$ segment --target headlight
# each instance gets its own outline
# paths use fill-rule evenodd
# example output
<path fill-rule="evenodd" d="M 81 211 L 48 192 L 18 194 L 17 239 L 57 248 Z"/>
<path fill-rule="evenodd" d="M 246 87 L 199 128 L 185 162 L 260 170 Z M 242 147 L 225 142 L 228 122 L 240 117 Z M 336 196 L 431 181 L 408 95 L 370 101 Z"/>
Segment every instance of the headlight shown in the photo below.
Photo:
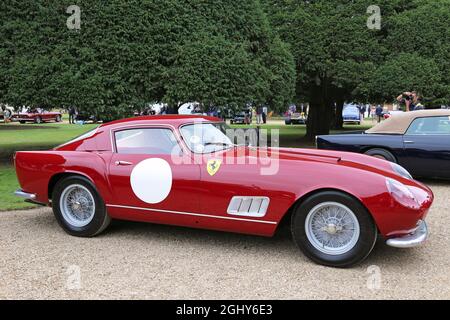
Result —
<path fill-rule="evenodd" d="M 417 208 L 419 205 L 414 195 L 408 187 L 400 182 L 396 180 L 390 178 L 386 178 L 386 185 L 388 190 L 391 195 L 396 201 L 404 206 L 411 208 Z"/>
<path fill-rule="evenodd" d="M 409 172 L 406 169 L 399 165 L 391 162 L 392 169 L 399 175 L 402 177 L 407 179 L 412 180 L 413 178 Z"/>

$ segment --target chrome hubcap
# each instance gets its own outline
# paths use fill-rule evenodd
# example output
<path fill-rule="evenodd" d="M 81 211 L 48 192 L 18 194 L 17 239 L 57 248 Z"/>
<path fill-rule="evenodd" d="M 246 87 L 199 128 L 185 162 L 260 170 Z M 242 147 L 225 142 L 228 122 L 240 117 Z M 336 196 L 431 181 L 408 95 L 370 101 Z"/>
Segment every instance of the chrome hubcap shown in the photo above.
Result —
<path fill-rule="evenodd" d="M 323 253 L 334 255 L 338 255 L 343 254 L 351 250 L 356 244 L 359 238 L 360 232 L 360 228 L 359 223 L 355 215 L 348 207 L 336 202 L 324 202 L 311 209 L 306 218 L 305 223 L 305 229 L 307 237 L 310 242 L 315 248 Z"/>
<path fill-rule="evenodd" d="M 77 184 L 68 186 L 63 192 L 60 199 L 60 209 L 63 217 L 65 221 L 69 224 L 74 227 L 83 227 L 89 224 L 92 220 L 94 216 L 95 212 L 95 201 L 93 196 L 89 190 L 85 187 L 81 185 Z"/>

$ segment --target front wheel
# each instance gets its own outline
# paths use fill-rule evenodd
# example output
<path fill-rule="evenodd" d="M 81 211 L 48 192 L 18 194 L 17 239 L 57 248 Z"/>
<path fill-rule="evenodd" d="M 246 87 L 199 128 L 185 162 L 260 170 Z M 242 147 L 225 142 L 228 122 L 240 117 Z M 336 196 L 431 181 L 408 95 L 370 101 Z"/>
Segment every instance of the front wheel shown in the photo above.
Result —
<path fill-rule="evenodd" d="M 35 123 L 38 124 L 42 123 L 42 121 L 41 116 L 40 118 L 39 116 L 35 118 Z"/>
<path fill-rule="evenodd" d="M 52 205 L 54 214 L 61 227 L 70 235 L 82 237 L 92 237 L 102 232 L 109 224 L 111 220 L 107 213 L 105 204 L 93 184 L 87 179 L 83 177 L 74 176 L 70 176 L 63 179 L 57 183 L 52 194 Z"/>
<path fill-rule="evenodd" d="M 62 120 L 60 115 L 57 115 L 55 119 L 55 122 L 61 122 L 61 120 Z"/>
<path fill-rule="evenodd" d="M 347 194 L 336 191 L 325 191 L 313 195 L 301 203 L 294 211 L 291 223 L 291 229 L 294 241 L 304 254 L 317 263 L 328 266 L 337 267 L 349 267 L 362 261 L 371 253 L 377 238 L 377 228 L 371 216 L 365 207 L 358 201 Z"/>

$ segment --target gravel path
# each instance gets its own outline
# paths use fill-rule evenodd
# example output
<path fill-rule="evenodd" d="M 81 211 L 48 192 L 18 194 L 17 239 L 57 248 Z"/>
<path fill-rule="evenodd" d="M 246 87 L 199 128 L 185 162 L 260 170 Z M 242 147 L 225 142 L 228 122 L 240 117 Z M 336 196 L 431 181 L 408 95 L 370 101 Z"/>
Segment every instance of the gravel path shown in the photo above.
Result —
<path fill-rule="evenodd" d="M 427 219 L 432 234 L 429 241 L 422 247 L 404 250 L 390 248 L 380 241 L 366 262 L 354 268 L 341 270 L 319 266 L 306 259 L 293 245 L 287 232 L 279 232 L 274 239 L 149 224 L 125 222 L 116 222 L 101 236 L 91 239 L 76 238 L 66 235 L 57 224 L 49 208 L 0 213 L 0 299 L 31 298 L 119 299 L 124 298 L 149 299 L 333 299 L 355 298 L 434 299 L 441 298 L 450 299 L 450 211 L 450 182 L 429 182 L 437 198 Z"/>

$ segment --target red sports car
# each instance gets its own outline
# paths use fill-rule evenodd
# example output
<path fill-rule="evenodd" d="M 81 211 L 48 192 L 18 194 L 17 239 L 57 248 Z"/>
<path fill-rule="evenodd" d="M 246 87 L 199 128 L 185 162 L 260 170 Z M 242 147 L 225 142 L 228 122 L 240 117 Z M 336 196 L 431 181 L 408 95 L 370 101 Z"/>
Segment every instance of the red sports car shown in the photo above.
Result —
<path fill-rule="evenodd" d="M 12 115 L 11 120 L 14 121 L 20 122 L 22 124 L 28 122 L 33 122 L 39 124 L 45 122 L 51 121 L 60 122 L 62 121 L 62 114 L 59 112 L 54 112 L 42 110 L 34 109 L 32 109 L 26 112 L 22 112 Z"/>
<path fill-rule="evenodd" d="M 146 116 L 107 123 L 51 151 L 16 152 L 15 165 L 21 188 L 15 194 L 33 202 L 52 206 L 56 219 L 65 231 L 73 236 L 92 237 L 103 231 L 113 219 L 142 221 L 266 236 L 272 236 L 282 221 L 290 221 L 293 240 L 304 253 L 314 261 L 328 266 L 345 267 L 360 262 L 369 255 L 380 233 L 389 246 L 403 248 L 417 246 L 426 240 L 428 232 L 424 219 L 433 201 L 432 191 L 424 185 L 412 179 L 408 172 L 399 165 L 365 155 L 342 152 L 302 149 L 272 148 L 254 148 L 233 144 L 225 124 L 216 118 L 200 116 Z"/>

